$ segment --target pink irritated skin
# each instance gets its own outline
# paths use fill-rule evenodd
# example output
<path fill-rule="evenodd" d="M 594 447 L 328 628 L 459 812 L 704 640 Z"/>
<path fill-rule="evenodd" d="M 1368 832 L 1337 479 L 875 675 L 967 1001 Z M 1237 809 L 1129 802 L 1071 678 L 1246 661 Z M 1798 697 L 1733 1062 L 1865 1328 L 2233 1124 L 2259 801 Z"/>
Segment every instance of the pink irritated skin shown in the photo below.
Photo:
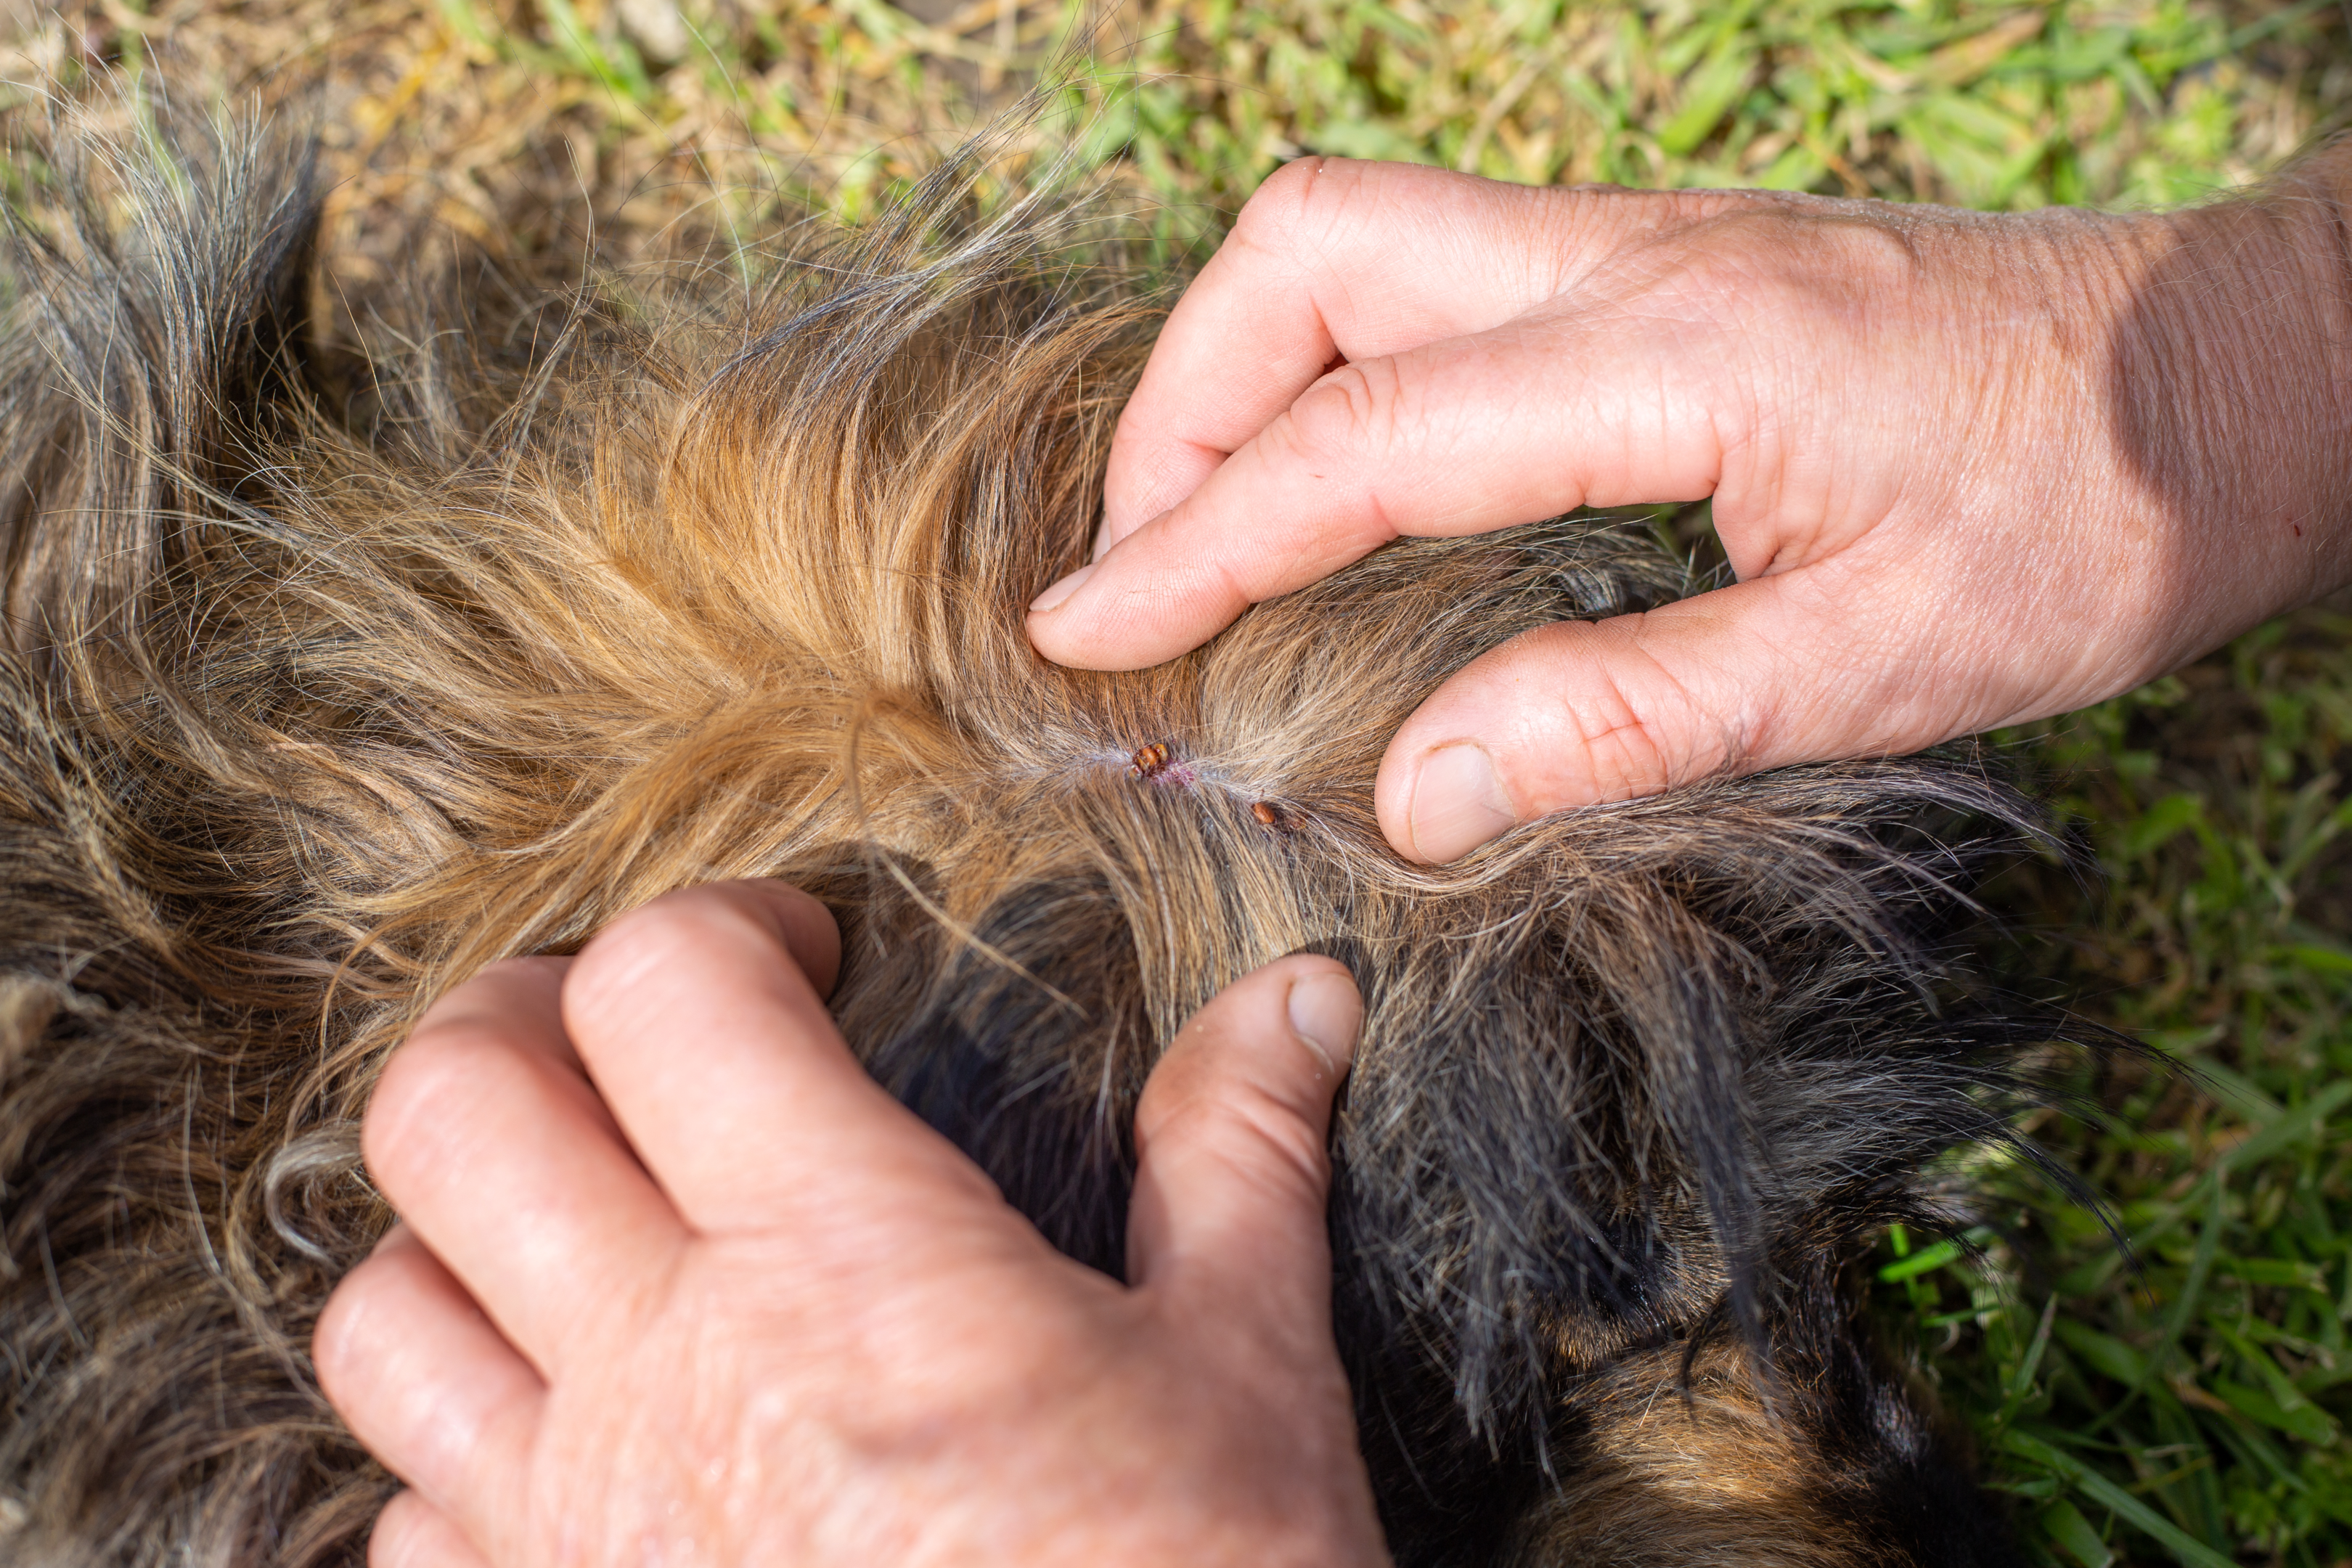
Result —
<path fill-rule="evenodd" d="M 1136 1117 L 1139 1159 L 1124 1283 L 1056 1254 L 965 1157 L 888 1097 L 854 1061 L 824 1012 L 839 942 L 823 906 L 781 885 L 746 882 L 675 893 L 618 921 L 573 958 L 501 963 L 439 1000 L 388 1063 L 363 1128 L 368 1168 L 404 1219 L 332 1296 L 313 1341 L 320 1382 L 354 1432 L 404 1483 L 371 1539 L 373 1568 L 751 1568 L 754 1565 L 1376 1565 L 1387 1562 L 1330 1326 L 1325 1130 L 1362 1016 L 1352 981 L 1332 960 L 1294 955 L 1234 984 L 1186 1026 L 1152 1074 Z"/>
<path fill-rule="evenodd" d="M 1029 634 L 1046 657 L 1083 668 L 1141 668 L 1199 645 L 1248 605 L 1317 580 L 1395 536 L 1472 533 L 1591 506 L 1711 500 L 1737 584 L 1654 612 L 1530 631 L 1457 672 L 1407 721 L 1388 748 L 1374 796 L 1385 833 L 1408 858 L 1444 862 L 1535 815 L 1646 795 L 1710 773 L 1910 751 L 1962 733 L 2074 709 L 2128 689 L 2352 578 L 2352 287 L 2338 242 L 2352 144 L 2339 143 L 2252 195 L 2174 214 L 2108 216 L 2063 209 L 2011 216 L 1762 193 L 1529 189 L 1412 167 L 1304 158 L 1270 178 L 1174 311 L 1115 435 L 1097 562 L 1039 597 Z"/>

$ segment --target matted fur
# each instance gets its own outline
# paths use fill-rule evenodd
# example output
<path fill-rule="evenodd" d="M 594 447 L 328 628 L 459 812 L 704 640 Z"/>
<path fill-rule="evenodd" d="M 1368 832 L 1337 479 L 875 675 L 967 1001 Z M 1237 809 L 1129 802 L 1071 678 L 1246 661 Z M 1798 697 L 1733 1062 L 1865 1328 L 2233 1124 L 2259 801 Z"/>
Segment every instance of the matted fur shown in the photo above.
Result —
<path fill-rule="evenodd" d="M 0 1179 L 5 1179 L 0 1551 L 11 1563 L 305 1564 L 352 1560 L 387 1486 L 319 1399 L 306 1355 L 316 1309 L 389 1217 L 357 1168 L 355 1125 L 381 1059 L 429 997 L 498 957 L 572 946 L 613 915 L 681 884 L 776 874 L 815 890 L 843 921 L 840 1025 L 877 1077 L 972 1153 L 1060 1247 L 1108 1269 L 1120 1259 L 1132 1102 L 1163 1041 L 1226 982 L 1302 946 L 1341 956 L 1365 989 L 1366 1029 L 1334 1133 L 1339 1326 L 1391 1539 L 1406 1563 L 1979 1563 L 2011 1560 L 1987 1510 L 1857 1326 L 1843 1272 L 1888 1222 L 1949 1228 L 1954 1211 L 1926 1173 L 1954 1148 L 2002 1139 L 2021 1080 L 2014 1027 L 1938 1014 L 1932 942 L 1971 868 L 1937 833 L 2018 820 L 2006 795 L 1957 761 L 1794 769 L 1529 824 L 1454 868 L 1410 867 L 1381 842 L 1368 805 L 1385 737 L 1453 669 L 1528 626 L 1650 605 L 1686 586 L 1647 542 L 1587 521 L 1389 547 L 1326 583 L 1259 607 L 1201 652 L 1137 675 L 1055 669 L 1026 646 L 1022 606 L 1086 553 L 1109 426 L 1151 341 L 1157 300 L 1098 233 L 1043 198 L 978 217 L 957 168 L 857 235 L 803 235 L 656 285 L 603 277 L 553 303 L 442 282 L 371 303 L 342 342 L 309 321 L 316 201 L 299 161 L 236 134 L 180 137 L 176 174 L 124 151 L 58 148 L 82 205 L 54 239 L 23 238 L 0 390 L 7 646 L 0 657 Z"/>

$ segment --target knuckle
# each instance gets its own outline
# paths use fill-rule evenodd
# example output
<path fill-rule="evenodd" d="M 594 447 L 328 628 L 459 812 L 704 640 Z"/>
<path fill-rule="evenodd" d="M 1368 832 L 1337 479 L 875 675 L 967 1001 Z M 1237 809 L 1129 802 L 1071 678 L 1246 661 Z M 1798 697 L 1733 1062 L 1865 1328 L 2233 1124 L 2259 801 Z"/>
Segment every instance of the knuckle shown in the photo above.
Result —
<path fill-rule="evenodd" d="M 751 979 L 793 996 L 814 994 L 830 986 L 837 959 L 838 930 L 826 905 L 803 890 L 774 880 L 715 882 L 675 890 L 619 916 L 591 939 L 563 973 L 560 1005 L 570 1020 L 594 1016 L 640 1021 L 685 999 Z"/>
<path fill-rule="evenodd" d="M 1233 1163 L 1254 1172 L 1277 1171 L 1307 1191 L 1321 1190 L 1329 1179 L 1329 1157 L 1322 1139 L 1303 1113 L 1281 1095 L 1252 1083 L 1230 1097 L 1220 1109 L 1217 1120 L 1223 1125 L 1208 1129 L 1211 1137 L 1226 1149 Z"/>
<path fill-rule="evenodd" d="M 1612 803 L 1641 798 L 1690 781 L 1673 766 L 1666 750 L 1649 724 L 1630 715 L 1621 721 L 1604 721 L 1590 726 L 1582 738 L 1593 801 Z"/>
<path fill-rule="evenodd" d="M 1539 194 L 1536 220 L 1527 225 L 1528 242 L 1539 248 L 1529 263 L 1548 262 L 1560 268 L 1554 278 L 1554 291 L 1563 290 L 1615 251 L 1686 226 L 1699 215 L 1693 202 L 1698 193 L 1633 189 L 1603 182 L 1549 189 Z"/>
<path fill-rule="evenodd" d="M 452 1131 L 466 1124 L 473 1109 L 494 1100 L 501 1085 L 531 1068 L 508 1033 L 494 1019 L 472 1016 L 427 1026 L 413 1035 L 387 1058 L 362 1122 L 362 1153 L 367 1168 L 389 1195 L 397 1194 L 418 1162 L 434 1160 Z"/>
<path fill-rule="evenodd" d="M 486 967 L 478 973 L 477 978 L 493 982 L 502 990 L 526 990 L 562 975 L 571 961 L 562 956 L 548 954 L 530 954 L 503 959 Z"/>
<path fill-rule="evenodd" d="M 1402 417 L 1402 383 L 1392 360 L 1350 362 L 1322 377 L 1295 402 L 1282 424 L 1284 438 L 1293 456 L 1308 464 L 1346 457 L 1351 459 L 1379 458 L 1394 446 Z"/>
<path fill-rule="evenodd" d="M 1394 195 L 1399 177 L 1425 176 L 1434 172 L 1312 153 L 1283 165 L 1264 182 L 1237 215 L 1234 233 L 1243 245 L 1281 255 L 1319 255 L 1335 249 L 1340 241 L 1377 238 L 1384 225 L 1383 195 Z"/>
<path fill-rule="evenodd" d="M 569 961 L 559 958 L 536 956 L 502 959 L 484 966 L 461 983 L 436 995 L 410 1029 L 410 1040 L 433 1037 L 458 1024 L 473 1021 L 498 1010 L 500 1001 L 530 987 Z"/>
<path fill-rule="evenodd" d="M 1919 275 L 1920 259 L 1914 241 L 1902 228 L 1884 221 L 1743 205 L 1708 218 L 1678 250 L 1675 270 L 1693 295 L 1734 325 L 1778 323 L 1784 332 L 1791 323 L 1852 322 L 1907 299 Z"/>
<path fill-rule="evenodd" d="M 1147 1114 L 1139 1111 L 1136 1126 L 1142 1144 L 1164 1152 L 1181 1149 L 1194 1157 L 1204 1157 L 1271 1185 L 1297 1184 L 1302 1191 L 1318 1191 L 1328 1185 L 1330 1167 L 1326 1143 L 1309 1110 L 1296 1103 L 1278 1086 L 1255 1077 L 1202 1070 L 1153 1100 Z"/>
<path fill-rule="evenodd" d="M 370 1535 L 367 1550 L 367 1568 L 429 1568 L 418 1554 L 424 1545 L 420 1500 L 413 1491 L 404 1490 L 396 1494 L 381 1511 Z M 443 1563 L 430 1568 L 462 1568 L 459 1564 Z"/>
<path fill-rule="evenodd" d="M 396 1299 L 415 1286 L 416 1254 L 408 1247 L 382 1248 L 363 1258 L 339 1281 L 313 1325 L 310 1351 L 312 1365 L 330 1404 L 349 1417 L 369 1400 L 372 1384 L 381 1383 L 384 1350 L 381 1326 L 371 1326 Z"/>
<path fill-rule="evenodd" d="M 1515 800 L 1539 816 L 1569 806 L 1638 799 L 1687 781 L 1663 725 L 1654 687 L 1663 682 L 1672 689 L 1670 673 L 1639 652 L 1629 652 L 1627 616 L 1615 623 L 1562 622 L 1540 628 L 1517 640 L 1485 676 L 1479 695 L 1492 710 L 1519 710 L 1524 740 L 1497 759 Z M 1628 656 L 1642 659 L 1653 679 L 1629 685 L 1619 661 Z M 1554 695 L 1531 710 L 1522 707 L 1528 685 Z"/>
<path fill-rule="evenodd" d="M 1643 679 L 1632 684 L 1612 662 L 1604 661 L 1596 668 L 1594 700 L 1577 710 L 1595 785 L 1608 800 L 1632 799 L 1690 784 L 1727 763 L 1737 750 L 1727 742 L 1710 747 L 1704 731 L 1709 721 L 1702 705 L 1669 665 L 1634 643 L 1630 646 Z"/>
<path fill-rule="evenodd" d="M 474 1015 L 429 1023 L 416 1030 L 387 1060 L 376 1092 L 376 1104 L 390 1101 L 399 1109 L 467 1093 L 467 1081 L 486 1060 L 509 1048 L 509 1033 L 491 1016 Z"/>

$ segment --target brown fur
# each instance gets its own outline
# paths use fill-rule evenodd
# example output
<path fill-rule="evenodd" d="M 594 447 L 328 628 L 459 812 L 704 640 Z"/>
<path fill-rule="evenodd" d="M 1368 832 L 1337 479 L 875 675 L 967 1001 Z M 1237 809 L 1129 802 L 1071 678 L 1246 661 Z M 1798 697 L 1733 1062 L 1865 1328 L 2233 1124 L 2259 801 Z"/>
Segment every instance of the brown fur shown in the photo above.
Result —
<path fill-rule="evenodd" d="M 1528 825 L 1455 868 L 1412 868 L 1381 843 L 1368 798 L 1386 735 L 1449 671 L 1526 626 L 1651 605 L 1685 588 L 1676 567 L 1639 536 L 1588 521 L 1390 547 L 1325 584 L 1259 607 L 1198 654 L 1131 676 L 1051 668 L 1024 642 L 1021 606 L 1085 554 L 1108 428 L 1150 342 L 1156 298 L 1094 220 L 1040 197 L 983 218 L 952 168 L 871 228 L 656 279 L 593 278 L 568 300 L 510 297 L 453 274 L 327 331 L 307 317 L 314 198 L 267 137 L 182 135 L 186 177 L 120 152 L 58 150 L 83 200 L 76 223 L 18 247 L 19 304 L 0 374 L 0 517 L 8 636 L 0 658 L 0 1160 L 6 1251 L 0 1258 L 0 1552 L 16 1563 L 305 1564 L 349 1560 L 387 1485 L 320 1401 L 306 1357 L 316 1309 L 388 1218 L 358 1169 L 354 1129 L 379 1063 L 430 997 L 496 958 L 573 945 L 613 915 L 681 884 L 774 874 L 815 889 L 844 922 L 840 1025 L 879 1079 L 978 1158 L 1058 1246 L 1108 1268 L 1120 1258 L 1130 1108 L 1161 1043 L 1221 985 L 1301 946 L 1339 954 L 1364 984 L 1367 1029 L 1335 1133 L 1339 1321 L 1390 1532 L 1402 1562 L 1543 1564 L 1994 1563 L 2008 1552 L 1902 1385 L 1869 1351 L 1839 1274 L 1887 1222 L 1946 1227 L 1954 1213 L 1924 1173 L 1954 1146 L 2006 1136 L 2017 1031 L 1948 1011 L 1927 951 L 1972 863 L 1939 836 L 2015 810 L 1970 767 L 1946 761 L 1792 770 Z"/>

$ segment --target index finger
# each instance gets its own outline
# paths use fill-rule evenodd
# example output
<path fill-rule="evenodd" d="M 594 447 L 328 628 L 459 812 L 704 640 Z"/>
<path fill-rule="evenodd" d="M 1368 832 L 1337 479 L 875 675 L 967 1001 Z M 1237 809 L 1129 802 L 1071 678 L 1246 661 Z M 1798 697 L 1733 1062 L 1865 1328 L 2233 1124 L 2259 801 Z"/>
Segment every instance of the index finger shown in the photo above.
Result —
<path fill-rule="evenodd" d="M 1704 315 L 1600 298 L 1574 309 L 1550 305 L 1486 332 L 1343 367 L 1319 379 L 1176 508 L 1150 521 L 1093 563 L 1050 588 L 1031 606 L 1026 627 L 1034 647 L 1056 663 L 1097 669 L 1146 668 L 1200 646 L 1252 605 L 1319 580 L 1399 535 L 1456 536 L 1538 520 L 1589 504 L 1700 500 L 1717 490 L 1727 447 L 1748 422 L 1730 394 L 1707 380 L 1718 361 Z"/>
<path fill-rule="evenodd" d="M 1416 165 L 1307 157 L 1278 169 L 1244 205 L 1231 233 L 1174 308 L 1114 435 L 1106 479 L 1102 551 L 1177 504 L 1330 367 L 1334 360 L 1375 358 L 1496 326 L 1558 290 L 1576 248 L 1531 242 L 1556 223 L 1563 195 Z M 1580 230 L 1596 238 L 1601 228 L 1588 210 Z"/>

